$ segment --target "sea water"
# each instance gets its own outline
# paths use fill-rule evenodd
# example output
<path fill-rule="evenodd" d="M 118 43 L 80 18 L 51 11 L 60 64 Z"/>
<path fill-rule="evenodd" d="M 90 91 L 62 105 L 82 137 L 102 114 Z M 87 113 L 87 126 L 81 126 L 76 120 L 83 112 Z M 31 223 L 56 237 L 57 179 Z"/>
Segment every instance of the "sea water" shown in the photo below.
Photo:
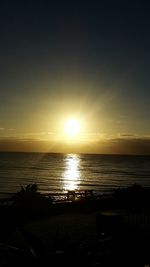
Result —
<path fill-rule="evenodd" d="M 103 193 L 109 192 L 119 187 L 125 187 L 137 183 L 146 187 L 150 187 L 150 156 L 105 155 L 75 154 L 55 154 L 47 153 L 49 154 L 39 153 L 0 153 L 0 196 L 2 197 L 20 190 L 21 186 L 25 186 L 33 183 L 37 183 L 40 192 L 45 193 L 58 193 L 65 192 L 69 190 L 94 190 Z"/>

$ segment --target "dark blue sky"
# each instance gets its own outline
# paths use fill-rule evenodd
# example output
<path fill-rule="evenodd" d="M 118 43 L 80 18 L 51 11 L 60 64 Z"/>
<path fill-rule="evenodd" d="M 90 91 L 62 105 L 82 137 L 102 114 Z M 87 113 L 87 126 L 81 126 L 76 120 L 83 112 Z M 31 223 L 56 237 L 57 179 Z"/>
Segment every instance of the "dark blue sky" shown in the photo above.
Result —
<path fill-rule="evenodd" d="M 68 114 L 81 116 L 85 120 L 87 125 L 85 131 L 93 136 L 99 134 L 109 138 L 118 138 L 118 136 L 136 136 L 136 138 L 148 138 L 150 134 L 149 118 L 150 114 L 149 102 L 150 96 L 150 5 L 147 1 L 63 1 L 57 1 L 53 3 L 49 1 L 4 1 L 0 6 L 0 33 L 1 37 L 0 48 L 0 133 L 1 139 L 23 138 L 30 133 L 33 139 L 38 134 L 50 132 L 57 133 L 59 128 L 59 121 Z"/>

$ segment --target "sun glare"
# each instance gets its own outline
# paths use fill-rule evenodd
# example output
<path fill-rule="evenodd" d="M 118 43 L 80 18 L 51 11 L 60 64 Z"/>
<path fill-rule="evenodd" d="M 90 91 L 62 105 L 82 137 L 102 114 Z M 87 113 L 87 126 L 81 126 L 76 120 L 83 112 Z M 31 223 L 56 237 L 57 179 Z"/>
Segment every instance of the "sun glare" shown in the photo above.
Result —
<path fill-rule="evenodd" d="M 64 131 L 66 135 L 70 138 L 74 138 L 77 137 L 80 132 L 81 127 L 80 122 L 79 120 L 75 119 L 69 119 L 65 121 L 64 126 Z"/>

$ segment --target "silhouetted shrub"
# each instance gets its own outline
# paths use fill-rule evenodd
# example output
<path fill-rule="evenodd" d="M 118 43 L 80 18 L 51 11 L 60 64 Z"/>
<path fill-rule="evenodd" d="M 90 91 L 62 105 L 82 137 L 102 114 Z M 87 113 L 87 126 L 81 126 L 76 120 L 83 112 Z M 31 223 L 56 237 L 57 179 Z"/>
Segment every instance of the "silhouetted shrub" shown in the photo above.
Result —
<path fill-rule="evenodd" d="M 145 188 L 140 185 L 135 183 L 135 184 L 126 188 L 119 188 L 114 191 L 114 196 L 116 201 L 122 205 L 128 206 L 131 207 L 139 207 L 143 206 L 148 205 L 150 198 L 150 194 L 149 189 Z"/>
<path fill-rule="evenodd" d="M 39 192 L 38 193 L 38 188 L 37 184 L 28 184 L 27 186 L 23 187 L 21 187 L 21 190 L 15 193 L 13 197 L 12 196 L 13 204 L 14 206 L 19 207 L 23 209 L 34 210 L 40 210 L 48 208 L 52 201 L 50 197 L 48 198 L 44 196 Z"/>

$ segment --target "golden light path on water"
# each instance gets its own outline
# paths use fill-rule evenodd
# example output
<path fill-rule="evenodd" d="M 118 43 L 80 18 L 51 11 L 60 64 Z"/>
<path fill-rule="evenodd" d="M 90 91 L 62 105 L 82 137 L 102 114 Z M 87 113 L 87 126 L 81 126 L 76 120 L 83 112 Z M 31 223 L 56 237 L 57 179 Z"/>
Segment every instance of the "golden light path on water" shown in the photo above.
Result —
<path fill-rule="evenodd" d="M 63 189 L 66 190 L 75 190 L 79 188 L 80 180 L 80 157 L 78 155 L 74 154 L 68 154 L 66 157 L 66 165 L 65 170 L 63 175 L 64 179 L 64 184 Z"/>

